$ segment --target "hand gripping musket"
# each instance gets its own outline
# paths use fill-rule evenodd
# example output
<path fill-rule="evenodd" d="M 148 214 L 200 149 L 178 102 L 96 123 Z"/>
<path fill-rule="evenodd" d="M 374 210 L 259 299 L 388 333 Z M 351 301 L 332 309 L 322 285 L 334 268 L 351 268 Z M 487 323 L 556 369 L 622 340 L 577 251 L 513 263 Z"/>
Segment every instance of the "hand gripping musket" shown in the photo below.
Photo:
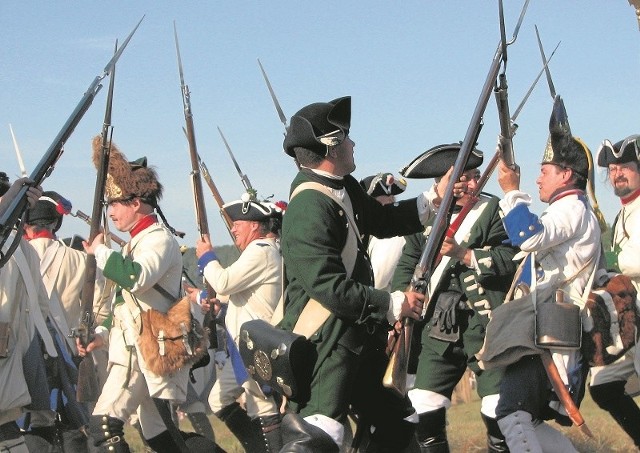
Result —
<path fill-rule="evenodd" d="M 244 187 L 246 191 L 252 198 L 256 198 L 257 192 L 252 186 L 246 174 L 242 172 L 228 143 L 220 128 L 221 127 L 217 127 L 219 133 L 230 156 L 238 174 Z"/>
<path fill-rule="evenodd" d="M 456 218 L 449 226 L 446 233 L 446 238 L 453 238 L 459 229 L 463 221 L 476 204 L 483 189 L 493 173 L 503 155 L 502 149 L 498 149 L 488 164 L 485 170 L 477 182 L 474 190 L 469 195 L 469 199 L 461 209 Z M 510 143 L 518 128 L 515 122 L 540 78 L 545 71 L 549 62 L 552 58 L 560 44 L 558 43 L 549 58 L 541 69 L 518 106 L 513 115 L 509 118 L 510 136 Z M 439 263 L 442 257 L 439 253 L 435 265 Z"/>
<path fill-rule="evenodd" d="M 640 0 L 628 0 L 630 5 L 634 7 L 635 12 L 639 27 L 640 29 Z"/>
<path fill-rule="evenodd" d="M 261 72 L 265 81 L 280 120 L 283 124 L 285 129 L 285 135 L 288 129 L 287 119 L 280 105 L 267 75 L 259 59 L 258 58 L 258 63 L 260 67 Z"/>
<path fill-rule="evenodd" d="M 544 349 L 541 354 L 541 358 L 547 375 L 557 396 L 567 413 L 572 422 L 580 429 L 582 433 L 589 437 L 594 437 L 586 423 L 563 381 L 560 375 L 551 353 L 548 349 Z M 557 97 L 555 89 L 547 63 L 549 63 L 545 55 L 537 26 L 535 26 L 537 39 L 542 60 L 545 65 L 545 70 L 550 93 L 554 101 Z M 560 107 L 564 110 L 564 104 Z M 568 119 L 566 122 L 568 128 Z"/>
<path fill-rule="evenodd" d="M 431 232 L 411 280 L 408 290 L 426 294 L 429 280 L 434 269 L 434 264 L 444 239 L 455 200 L 453 193 L 454 184 L 460 179 L 470 154 L 477 141 L 482 123 L 482 117 L 484 113 L 502 62 L 503 47 L 501 42 L 493 58 L 492 63 L 456 160 L 439 210 L 435 217 Z M 407 394 L 407 370 L 413 327 L 413 319 L 404 317 L 401 321 L 402 327 L 395 340 L 390 346 L 389 364 L 383 377 L 383 385 L 403 397 Z M 530 0 L 525 0 L 510 44 L 514 43 Z"/>
<path fill-rule="evenodd" d="M 95 183 L 93 207 L 88 241 L 90 244 L 100 232 L 102 215 L 104 204 L 104 195 L 111 148 L 113 128 L 111 123 L 112 107 L 115 77 L 115 65 L 111 72 L 103 124 L 101 135 L 102 140 L 100 161 Z M 93 309 L 97 264 L 95 255 L 87 253 L 84 281 L 81 297 L 82 313 L 78 327 L 72 330 L 71 335 L 78 338 L 84 348 L 91 342 L 94 328 L 94 314 Z M 96 402 L 99 395 L 98 381 L 92 354 L 88 351 L 78 366 L 77 401 L 82 402 Z M 115 51 L 117 53 L 117 41 Z"/>
<path fill-rule="evenodd" d="M 41 184 L 44 179 L 50 175 L 63 152 L 64 145 L 73 132 L 75 128 L 91 105 L 96 95 L 102 87 L 101 83 L 103 79 L 109 75 L 135 32 L 144 18 L 144 15 L 125 40 L 122 45 L 109 61 L 101 74 L 95 77 L 78 104 L 59 132 L 30 176 L 36 186 Z M 27 207 L 27 196 L 28 186 L 23 186 L 0 217 L 0 250 L 5 243 L 11 231 L 19 220 L 23 217 L 23 213 Z M 18 245 L 18 241 L 15 241 L 0 260 L 0 268 L 4 265 Z"/>
<path fill-rule="evenodd" d="M 18 144 L 11 124 L 9 124 L 9 127 L 17 158 L 22 177 L 26 177 L 27 173 Z"/>

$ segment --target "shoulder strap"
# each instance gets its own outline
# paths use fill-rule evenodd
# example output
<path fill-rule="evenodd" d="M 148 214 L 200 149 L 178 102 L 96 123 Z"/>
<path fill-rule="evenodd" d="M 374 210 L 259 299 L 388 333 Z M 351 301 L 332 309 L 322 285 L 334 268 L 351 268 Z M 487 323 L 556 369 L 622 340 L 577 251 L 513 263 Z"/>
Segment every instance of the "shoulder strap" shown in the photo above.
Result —
<path fill-rule="evenodd" d="M 348 194 L 345 188 L 345 198 L 344 202 L 336 197 L 326 186 L 315 182 L 305 182 L 296 187 L 290 197 L 290 202 L 299 193 L 304 190 L 316 190 L 326 195 L 339 205 L 344 211 L 347 217 L 349 227 L 347 239 L 344 247 L 341 253 L 342 260 L 345 266 L 347 278 L 349 278 L 353 272 L 357 256 L 359 237 L 359 231 L 353 217 L 353 209 Z M 331 314 L 332 312 L 315 299 L 310 299 L 301 313 L 292 331 L 308 338 L 317 332 Z M 272 319 L 272 324 L 276 324 L 283 316 L 285 290 L 274 312 L 274 316 Z M 283 283 L 284 281 L 284 263 L 283 265 Z"/>

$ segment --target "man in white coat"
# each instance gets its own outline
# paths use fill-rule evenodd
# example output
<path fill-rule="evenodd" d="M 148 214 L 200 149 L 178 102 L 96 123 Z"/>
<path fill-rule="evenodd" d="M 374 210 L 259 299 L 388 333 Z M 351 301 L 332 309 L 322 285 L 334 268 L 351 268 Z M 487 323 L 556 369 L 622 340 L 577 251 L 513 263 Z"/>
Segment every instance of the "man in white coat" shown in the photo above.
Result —
<path fill-rule="evenodd" d="M 570 300 L 581 308 L 585 330 L 589 324 L 583 298 L 591 274 L 598 261 L 600 247 L 600 230 L 598 222 L 585 193 L 592 169 L 590 152 L 584 143 L 571 135 L 565 109 L 561 97 L 556 97 L 549 125 L 550 134 L 537 180 L 540 201 L 549 203 L 543 214 L 539 216 L 530 211 L 531 196 L 520 190 L 520 173 L 500 162 L 498 181 L 505 195 L 499 203 L 505 215 L 503 222 L 511 243 L 520 247 L 523 252 L 530 252 L 528 259 L 535 258 L 535 278 L 539 290 L 546 286 L 564 291 L 566 301 Z M 558 401 L 549 401 L 551 385 L 539 355 L 527 355 L 507 367 L 501 382 L 500 396 L 496 412 L 498 423 L 511 452 L 575 452 L 575 448 L 565 436 L 543 421 L 563 414 Z M 565 384 L 569 387 L 577 404 L 582 397 L 586 370 L 579 349 L 565 351 L 551 349 L 552 357 Z"/>
<path fill-rule="evenodd" d="M 225 321 L 229 349 L 238 346 L 241 326 L 244 322 L 256 319 L 270 321 L 282 291 L 282 263 L 278 238 L 284 205 L 252 200 L 247 195 L 244 199 L 225 204 L 223 208 L 233 222 L 231 232 L 241 253 L 240 257 L 232 264 L 224 269 L 218 260 L 208 235 L 197 241 L 198 265 L 206 280 L 217 293 L 227 295 L 228 299 Z M 242 443 L 247 452 L 277 452 L 281 449 L 280 430 L 280 416 L 274 396 L 265 396 L 256 382 L 248 376 L 238 377 L 234 371 L 234 367 L 242 369 L 243 365 L 237 362 L 239 355 L 230 353 L 230 360 L 226 361 L 209 396 L 209 406 Z M 246 411 L 235 401 L 244 391 Z"/>
<path fill-rule="evenodd" d="M 637 373 L 634 362 L 639 352 L 636 346 L 639 306 L 638 293 L 640 289 L 640 208 L 640 135 L 632 135 L 613 144 L 609 140 L 605 140 L 600 147 L 597 158 L 598 165 L 605 168 L 616 196 L 620 198 L 622 207 L 613 223 L 612 253 L 608 256 L 611 260 L 607 267 L 615 272 L 608 275 L 613 277 L 607 285 L 607 290 L 620 280 L 614 273 L 619 273 L 628 278 L 635 289 L 635 299 L 631 296 L 632 291 L 624 291 L 629 295 L 622 299 L 627 303 L 621 303 L 621 291 L 602 293 L 603 300 L 607 297 L 615 309 L 610 316 L 610 322 L 605 322 L 603 327 L 611 333 L 612 344 L 603 351 L 602 357 L 593 358 L 596 365 L 590 368 L 590 394 L 599 407 L 608 412 L 632 439 L 636 447 L 640 448 L 640 409 L 633 399 L 625 390 L 626 382 Z"/>
<path fill-rule="evenodd" d="M 37 254 L 28 243 L 22 241 L 0 271 L 0 383 L 0 451 L 10 451 L 14 453 L 29 453 L 24 438 L 16 422 L 23 414 L 31 399 L 23 368 L 23 359 L 38 329 L 46 330 L 45 319 L 48 313 L 47 301 L 39 272 L 39 260 Z M 27 178 L 18 179 L 9 187 L 8 178 L 2 178 L 0 189 L 0 214 L 4 211 L 23 185 L 30 182 Z M 34 205 L 41 194 L 40 188 L 30 187 L 26 193 L 30 206 Z M 3 254 L 8 252 L 8 248 L 16 237 L 12 232 L 3 246 Z"/>
<path fill-rule="evenodd" d="M 86 347 L 87 352 L 109 343 L 109 375 L 94 409 L 89 425 L 91 440 L 100 451 L 129 452 L 124 436 L 124 424 L 137 410 L 143 434 L 150 447 L 158 453 L 178 451 L 180 439 L 175 439 L 171 429 L 163 421 L 155 402 L 183 402 L 186 397 L 189 367 L 185 367 L 166 375 L 158 375 L 148 369 L 138 346 L 141 329 L 141 313 L 152 308 L 164 313 L 178 300 L 181 292 L 182 258 L 179 245 L 168 226 L 158 205 L 163 189 L 154 170 L 148 167 L 145 157 L 129 163 L 116 146 L 112 144 L 105 192 L 109 208 L 109 216 L 117 230 L 131 234 L 131 240 L 118 252 L 106 247 L 103 234 L 98 234 L 91 244 L 84 243 L 86 252 L 95 255 L 98 267 L 108 279 L 113 280 L 122 290 L 122 299 L 115 302 L 113 310 L 113 324 L 109 333 L 98 326 L 94 340 Z M 94 139 L 94 163 L 97 163 L 101 145 L 100 136 Z M 85 350 L 78 345 L 80 354 Z M 162 224 L 157 217 L 162 217 Z"/>

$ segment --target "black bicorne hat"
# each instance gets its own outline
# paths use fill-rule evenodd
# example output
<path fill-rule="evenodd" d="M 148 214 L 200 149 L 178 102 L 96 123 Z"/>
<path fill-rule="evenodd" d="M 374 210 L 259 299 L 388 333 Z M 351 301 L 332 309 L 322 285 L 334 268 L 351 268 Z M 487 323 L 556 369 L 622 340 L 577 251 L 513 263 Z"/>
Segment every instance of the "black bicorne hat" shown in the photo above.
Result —
<path fill-rule="evenodd" d="M 299 147 L 304 148 L 322 156 L 326 156 L 328 147 L 340 144 L 349 133 L 351 113 L 351 96 L 345 96 L 326 103 L 315 103 L 305 106 L 291 117 L 289 127 L 283 143 L 284 150 L 290 157 L 295 157 L 294 148 Z"/>
<path fill-rule="evenodd" d="M 53 230 L 55 232 L 61 227 L 62 223 L 63 215 L 71 213 L 72 205 L 70 201 L 63 197 L 55 191 L 45 191 L 35 204 L 33 208 L 27 210 L 25 222 L 30 225 L 39 224 L 47 224 L 57 222 Z"/>
<path fill-rule="evenodd" d="M 400 174 L 408 178 L 418 179 L 435 178 L 445 175 L 450 168 L 454 165 L 458 157 L 462 144 L 460 141 L 459 143 L 445 144 L 438 145 L 427 150 L 417 157 L 410 163 L 400 170 Z M 475 147 L 471 152 L 465 166 L 464 171 L 477 168 L 483 163 L 483 152 Z"/>
<path fill-rule="evenodd" d="M 360 180 L 360 184 L 367 194 L 373 197 L 394 195 L 398 195 L 405 191 L 407 184 L 405 179 L 401 177 L 396 179 L 391 173 L 379 173 L 376 175 L 369 176 Z"/>
<path fill-rule="evenodd" d="M 601 167 L 608 167 L 609 164 L 619 164 L 640 161 L 640 135 L 636 134 L 628 137 L 614 144 L 613 144 L 608 140 L 604 140 L 597 153 L 597 164 Z"/>
<path fill-rule="evenodd" d="M 585 178 L 589 178 L 591 154 L 587 146 L 579 139 L 572 136 L 565 107 L 561 98 L 558 94 L 555 99 L 549 125 L 549 136 L 541 164 L 552 164 L 571 169 Z"/>

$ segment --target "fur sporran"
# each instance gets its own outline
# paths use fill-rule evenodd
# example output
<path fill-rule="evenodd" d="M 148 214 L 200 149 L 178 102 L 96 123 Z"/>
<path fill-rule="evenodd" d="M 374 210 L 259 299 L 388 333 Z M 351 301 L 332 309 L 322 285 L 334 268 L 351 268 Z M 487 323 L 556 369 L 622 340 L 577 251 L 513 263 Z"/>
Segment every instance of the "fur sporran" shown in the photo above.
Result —
<path fill-rule="evenodd" d="M 629 277 L 620 274 L 612 277 L 604 288 L 595 289 L 590 293 L 586 306 L 590 311 L 594 326 L 592 330 L 584 335 L 582 351 L 591 366 L 601 366 L 610 364 L 617 360 L 636 344 L 636 332 L 640 324 L 640 316 L 636 305 L 637 293 Z"/>
<path fill-rule="evenodd" d="M 146 367 L 154 373 L 161 376 L 169 374 L 185 367 L 189 367 L 207 354 L 207 337 L 201 324 L 192 316 L 188 297 L 184 297 L 173 305 L 166 314 L 154 309 L 145 310 L 141 315 L 142 325 L 142 332 L 139 338 L 138 347 L 146 363 Z"/>

